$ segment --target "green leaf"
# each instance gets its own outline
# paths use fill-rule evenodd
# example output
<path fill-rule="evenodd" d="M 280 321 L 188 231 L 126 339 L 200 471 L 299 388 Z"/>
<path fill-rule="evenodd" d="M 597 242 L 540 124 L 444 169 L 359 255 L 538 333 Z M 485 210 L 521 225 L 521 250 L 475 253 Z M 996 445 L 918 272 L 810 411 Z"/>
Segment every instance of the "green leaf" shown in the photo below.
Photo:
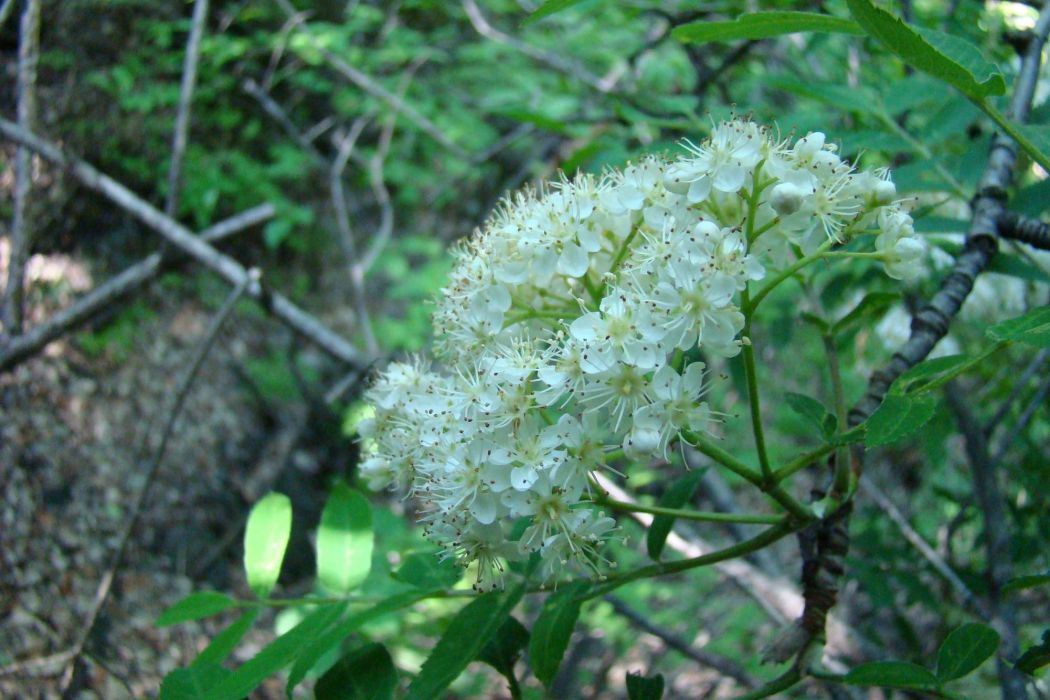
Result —
<path fill-rule="evenodd" d="M 191 594 L 176 603 L 163 612 L 156 620 L 157 627 L 163 627 L 187 621 L 199 619 L 217 614 L 236 606 L 238 602 L 227 595 L 212 591 L 203 591 Z"/>
<path fill-rule="evenodd" d="M 260 612 L 260 608 L 254 608 L 246 611 L 235 621 L 214 637 L 204 650 L 195 659 L 190 666 L 197 666 L 213 664 L 220 664 L 224 662 L 254 623 Z"/>
<path fill-rule="evenodd" d="M 398 580 L 416 587 L 429 589 L 438 588 L 450 588 L 461 579 L 463 571 L 452 559 L 441 558 L 438 552 L 434 551 L 410 553 L 405 557 L 400 567 L 392 576 Z"/>
<path fill-rule="evenodd" d="M 978 623 L 967 623 L 952 631 L 942 644 L 938 652 L 937 675 L 942 682 L 958 679 L 972 672 L 996 652 L 1000 643 L 1000 635 L 990 626 Z"/>
<path fill-rule="evenodd" d="M 500 627 L 524 593 L 524 583 L 509 591 L 502 593 L 491 592 L 478 596 L 455 616 L 408 689 L 406 700 L 429 700 L 438 696 L 478 655 L 488 641 Z"/>
<path fill-rule="evenodd" d="M 821 402 L 811 397 L 801 394 L 790 392 L 785 392 L 785 400 L 790 408 L 800 416 L 808 421 L 812 426 L 818 430 L 823 437 L 828 438 L 835 434 L 837 427 L 837 419 L 829 413 Z"/>
<path fill-rule="evenodd" d="M 924 360 L 902 374 L 891 386 L 890 392 L 899 395 L 904 395 L 919 391 L 922 387 L 938 377 L 969 361 L 971 359 L 968 355 L 957 354 Z"/>
<path fill-rule="evenodd" d="M 664 679 L 662 675 L 658 674 L 652 677 L 645 677 L 638 673 L 628 673 L 626 677 L 626 687 L 629 700 L 660 700 L 663 694 L 664 688 Z"/>
<path fill-rule="evenodd" d="M 290 696 L 292 691 L 327 652 L 337 646 L 347 637 L 367 622 L 386 614 L 400 610 L 426 597 L 433 591 L 422 593 L 415 592 L 396 595 L 382 601 L 370 608 L 350 615 L 345 619 L 307 640 L 292 666 L 286 685 L 286 693 Z"/>
<path fill-rule="evenodd" d="M 842 678 L 843 682 L 853 685 L 866 686 L 876 686 L 906 689 L 925 689 L 938 686 L 941 682 L 932 672 L 925 668 L 911 663 L 899 661 L 877 661 L 863 664 L 854 668 Z"/>
<path fill-rule="evenodd" d="M 583 2 L 586 0 L 546 0 L 543 4 L 532 13 L 523 23 L 526 25 L 536 22 L 544 18 Z"/>
<path fill-rule="evenodd" d="M 691 500 L 697 488 L 704 473 L 704 469 L 698 469 L 690 472 L 673 482 L 662 495 L 657 503 L 661 507 L 680 509 Z M 654 517 L 646 535 L 646 543 L 648 555 L 655 560 L 659 560 L 669 534 L 673 526 L 675 518 L 664 515 L 659 515 Z"/>
<path fill-rule="evenodd" d="M 345 610 L 345 605 L 325 605 L 307 615 L 300 623 L 277 638 L 219 683 L 210 686 L 204 696 L 205 700 L 238 700 L 248 695 L 265 679 L 282 669 L 294 660 L 309 641 L 315 638 L 327 628 Z"/>
<path fill-rule="evenodd" d="M 899 441 L 913 434 L 932 418 L 936 410 L 936 401 L 933 397 L 924 395 L 906 396 L 891 393 L 886 395 L 882 403 L 866 423 L 865 446 L 871 448 Z"/>
<path fill-rule="evenodd" d="M 987 335 L 993 339 L 1002 341 L 1007 340 L 1020 342 L 1038 347 L 1050 347 L 1050 306 L 1043 306 L 1020 316 L 996 324 L 988 329 Z"/>
<path fill-rule="evenodd" d="M 549 687 L 554 679 L 568 645 L 573 630 L 580 612 L 582 601 L 580 597 L 591 585 L 586 582 L 575 582 L 560 588 L 546 599 L 539 616 L 533 627 L 529 644 L 529 658 L 536 677 Z"/>
<path fill-rule="evenodd" d="M 208 689 L 222 682 L 231 672 L 217 664 L 202 664 L 189 667 L 176 669 L 163 678 L 158 700 L 200 700 L 206 697 Z"/>
<path fill-rule="evenodd" d="M 1050 630 L 1043 631 L 1041 643 L 1026 650 L 1018 659 L 1015 665 L 1017 669 L 1030 675 L 1034 675 L 1036 671 L 1050 663 Z"/>
<path fill-rule="evenodd" d="M 994 64 L 987 61 L 976 47 L 962 39 L 939 32 L 910 26 L 891 14 L 877 7 L 868 0 L 846 0 L 852 16 L 863 29 L 906 63 L 950 84 L 968 96 L 978 100 L 987 96 L 1002 95 L 1005 91 L 1005 80 Z"/>
<path fill-rule="evenodd" d="M 831 332 L 834 335 L 847 330 L 865 320 L 884 311 L 902 298 L 899 293 L 881 292 L 870 292 L 859 301 L 857 305 L 832 325 Z"/>
<path fill-rule="evenodd" d="M 317 700 L 388 700 L 393 698 L 398 682 L 398 674 L 389 653 L 382 644 L 372 643 L 354 650 L 344 656 L 319 678 L 315 686 L 314 695 Z"/>
<path fill-rule="evenodd" d="M 672 36 L 679 41 L 687 43 L 701 43 L 711 41 L 732 41 L 742 39 L 759 39 L 800 32 L 825 32 L 855 34 L 863 33 L 856 23 L 846 19 L 824 14 L 789 11 L 772 11 L 743 15 L 732 21 L 699 21 L 678 26 L 672 30 Z"/>
<path fill-rule="evenodd" d="M 477 659 L 488 664 L 510 680 L 514 679 L 514 666 L 529 641 L 529 632 L 515 617 L 510 616 L 503 623 L 495 634 L 479 653 Z"/>
<path fill-rule="evenodd" d="M 334 485 L 323 511 L 317 536 L 317 576 L 323 587 L 335 594 L 347 594 L 362 583 L 370 571 L 374 540 L 371 509 L 367 500 L 363 495 L 340 482 Z"/>
<path fill-rule="evenodd" d="M 247 521 L 244 540 L 244 563 L 249 586 L 258 597 L 266 598 L 276 585 L 291 531 L 292 515 L 291 503 L 287 496 L 272 491 L 253 507 Z"/>
<path fill-rule="evenodd" d="M 1004 593 L 1031 588 L 1037 586 L 1050 584 L 1050 574 L 1044 574 L 1042 575 L 1034 575 L 1024 576 L 1013 579 L 1004 585 L 1002 589 Z"/>

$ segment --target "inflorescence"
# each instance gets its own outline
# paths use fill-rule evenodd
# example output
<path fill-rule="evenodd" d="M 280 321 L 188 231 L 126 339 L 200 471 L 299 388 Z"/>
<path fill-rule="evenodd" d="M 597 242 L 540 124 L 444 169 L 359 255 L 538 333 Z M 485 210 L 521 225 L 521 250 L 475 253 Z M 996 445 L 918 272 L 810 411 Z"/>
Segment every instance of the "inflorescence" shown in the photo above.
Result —
<path fill-rule="evenodd" d="M 477 562 L 476 590 L 500 588 L 504 563 L 540 552 L 540 576 L 551 581 L 567 568 L 599 576 L 608 564 L 599 551 L 616 524 L 592 505 L 591 473 L 606 467 L 606 455 L 614 451 L 635 459 L 665 455 L 683 431 L 705 432 L 715 418 L 705 400 L 705 364 L 684 362 L 685 353 L 698 349 L 706 356 L 734 356 L 749 339 L 739 337 L 746 321 L 739 298 L 749 283 L 790 265 L 793 254 L 810 255 L 828 241 L 843 243 L 862 233 L 875 234 L 874 246 L 889 275 L 904 279 L 920 272 L 924 249 L 885 169 L 859 172 L 838 157 L 822 133 L 810 133 L 792 144 L 750 121 L 734 120 L 716 124 L 710 137 L 672 161 L 655 155 L 598 176 L 583 174 L 509 197 L 475 235 L 455 250 L 456 263 L 434 313 L 436 366 L 420 360 L 389 365 L 366 394 L 375 414 L 360 426 L 367 458 L 360 468 L 372 487 L 401 486 L 421 503 L 426 536 L 446 549 L 463 566 Z"/>

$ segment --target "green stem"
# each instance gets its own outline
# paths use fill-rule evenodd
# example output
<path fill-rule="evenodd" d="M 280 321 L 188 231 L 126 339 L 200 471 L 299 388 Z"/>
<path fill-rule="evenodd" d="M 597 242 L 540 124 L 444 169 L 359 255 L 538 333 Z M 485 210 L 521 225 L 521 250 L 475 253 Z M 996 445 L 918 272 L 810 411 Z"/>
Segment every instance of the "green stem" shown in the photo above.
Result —
<path fill-rule="evenodd" d="M 807 507 L 798 501 L 776 484 L 775 474 L 768 484 L 760 474 L 700 434 L 689 431 L 682 431 L 683 438 L 699 451 L 724 466 L 751 483 L 767 494 L 784 508 L 795 518 L 803 522 L 809 522 L 815 518 L 813 512 Z"/>
<path fill-rule="evenodd" d="M 885 260 L 887 257 L 884 253 L 878 252 L 848 251 L 832 251 L 824 254 L 822 257 L 829 258 L 865 259 Z"/>
<path fill-rule="evenodd" d="M 625 238 L 622 244 L 609 268 L 608 274 L 615 275 L 623 261 L 626 257 L 629 251 L 629 247 L 641 227 L 635 226 Z M 607 284 L 604 282 L 598 289 L 603 295 Z"/>
<path fill-rule="evenodd" d="M 863 435 L 864 426 L 861 424 L 837 436 L 832 440 L 811 451 L 796 458 L 773 473 L 774 482 L 780 483 L 802 469 L 837 449 L 841 445 L 847 445 L 860 439 Z"/>
<path fill-rule="evenodd" d="M 772 474 L 765 442 L 761 411 L 757 374 L 751 330 L 752 313 L 745 312 L 746 318 L 742 333 L 746 341 L 743 346 L 742 351 L 749 406 L 754 437 L 759 459 L 762 477 L 766 484 L 770 482 Z M 751 310 L 749 292 L 746 287 L 742 295 L 742 307 Z"/>
<path fill-rule="evenodd" d="M 1032 142 L 1004 115 L 984 99 L 970 99 L 985 115 L 990 118 L 1012 139 L 1034 160 L 1046 170 L 1050 171 L 1050 159 Z"/>
<path fill-rule="evenodd" d="M 595 305 L 595 310 L 597 310 L 603 297 L 604 284 L 600 287 L 596 287 L 594 283 L 590 278 L 589 273 L 585 273 L 582 277 L 579 278 L 582 284 L 591 297 Z"/>
<path fill-rule="evenodd" d="M 641 567 L 629 572 L 608 577 L 606 581 L 594 587 L 586 594 L 585 599 L 599 597 L 623 585 L 640 579 L 676 573 L 740 557 L 768 546 L 800 528 L 802 524 L 790 525 L 784 521 L 767 529 L 755 537 L 724 549 L 687 559 L 671 562 L 664 562 Z"/>
<path fill-rule="evenodd" d="M 754 312 L 763 299 L 781 283 L 802 269 L 822 259 L 835 243 L 831 238 L 815 250 L 812 254 L 801 258 L 793 264 L 779 273 L 768 281 L 751 300 L 749 309 L 744 307 L 743 311 L 747 316 Z"/>
<path fill-rule="evenodd" d="M 729 513 L 675 509 L 657 506 L 648 506 L 636 503 L 625 502 L 603 497 L 595 500 L 595 504 L 626 512 L 637 512 L 682 519 L 707 522 L 722 522 L 748 524 L 777 524 L 783 520 L 783 516 L 773 515 Z"/>
<path fill-rule="evenodd" d="M 773 696 L 778 694 L 798 684 L 802 679 L 801 673 L 796 666 L 792 666 L 785 673 L 761 687 L 753 691 L 737 696 L 736 700 L 756 700 Z"/>

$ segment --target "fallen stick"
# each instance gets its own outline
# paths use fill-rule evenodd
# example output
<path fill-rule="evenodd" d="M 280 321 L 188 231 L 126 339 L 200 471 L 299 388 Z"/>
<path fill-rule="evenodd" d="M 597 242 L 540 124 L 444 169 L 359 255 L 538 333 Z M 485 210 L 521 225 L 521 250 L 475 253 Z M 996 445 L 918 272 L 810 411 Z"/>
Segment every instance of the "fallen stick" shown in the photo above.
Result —
<path fill-rule="evenodd" d="M 12 338 L 0 348 L 0 371 L 9 370 L 36 354 L 46 346 L 72 329 L 86 322 L 120 298 L 144 286 L 154 278 L 163 268 L 166 255 L 161 252 L 155 252 L 97 287 L 48 319 L 20 335 Z M 202 240 L 213 243 L 273 217 L 276 211 L 271 204 L 265 203 L 222 221 L 202 231 L 199 236 Z"/>
<path fill-rule="evenodd" d="M 119 183 L 83 161 L 67 157 L 57 146 L 40 138 L 8 120 L 0 118 L 0 133 L 7 138 L 36 152 L 44 158 L 61 167 L 88 188 L 100 193 L 160 234 L 173 245 L 217 273 L 233 286 L 241 285 L 247 278 L 248 272 L 239 262 L 222 253 Z M 267 311 L 297 332 L 312 341 L 332 357 L 352 367 L 361 367 L 368 363 L 361 352 L 310 314 L 301 309 L 288 299 L 256 282 L 250 282 L 245 293 L 259 301 Z"/>

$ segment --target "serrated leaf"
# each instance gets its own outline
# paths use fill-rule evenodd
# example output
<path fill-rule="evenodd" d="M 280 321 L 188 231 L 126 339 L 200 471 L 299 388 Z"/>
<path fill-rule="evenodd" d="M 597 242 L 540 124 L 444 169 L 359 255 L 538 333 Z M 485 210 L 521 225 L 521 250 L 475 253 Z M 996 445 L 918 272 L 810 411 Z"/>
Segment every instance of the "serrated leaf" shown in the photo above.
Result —
<path fill-rule="evenodd" d="M 789 11 L 773 11 L 743 15 L 732 21 L 698 21 L 678 26 L 672 30 L 672 36 L 683 43 L 700 43 L 712 41 L 733 41 L 741 39 L 759 39 L 801 32 L 822 32 L 854 34 L 863 33 L 856 23 L 846 19 L 824 14 Z"/>
<path fill-rule="evenodd" d="M 382 644 L 372 643 L 351 651 L 341 658 L 317 680 L 314 690 L 315 700 L 391 700 L 398 685 L 398 674 L 390 655 Z"/>
<path fill-rule="evenodd" d="M 297 625 L 280 636 L 235 670 L 221 682 L 210 687 L 204 696 L 204 700 L 238 700 L 250 694 L 263 680 L 284 668 L 295 659 L 308 642 L 315 638 L 337 619 L 344 609 L 345 605 L 326 605 L 310 613 Z"/>
<path fill-rule="evenodd" d="M 1050 663 L 1050 630 L 1043 631 L 1041 643 L 1028 649 L 1020 656 L 1014 666 L 1019 670 L 1030 675 L 1034 675 L 1036 671 Z"/>
<path fill-rule="evenodd" d="M 505 620 L 496 633 L 486 644 L 478 655 L 477 659 L 488 664 L 510 680 L 514 677 L 514 666 L 528 642 L 530 636 L 528 631 L 515 617 L 511 616 Z"/>
<path fill-rule="evenodd" d="M 958 679 L 971 673 L 995 653 L 1000 643 L 1000 635 L 990 626 L 978 623 L 967 623 L 952 631 L 942 644 L 938 652 L 937 675 L 942 682 Z"/>
<path fill-rule="evenodd" d="M 890 392 L 895 394 L 902 395 L 910 394 L 921 389 L 923 385 L 967 362 L 972 358 L 966 355 L 958 354 L 924 360 L 903 373 L 891 386 Z"/>
<path fill-rule="evenodd" d="M 910 26 L 891 14 L 877 7 L 868 0 L 846 0 L 852 16 L 864 31 L 879 41 L 884 47 L 910 65 L 950 84 L 968 96 L 976 99 L 1005 94 L 1005 80 L 996 67 L 984 58 L 979 49 L 962 39 L 939 32 Z"/>
<path fill-rule="evenodd" d="M 626 687 L 629 700 L 660 700 L 663 694 L 664 688 L 664 679 L 662 675 L 658 674 L 652 677 L 645 677 L 638 673 L 628 673 L 626 677 Z"/>
<path fill-rule="evenodd" d="M 1050 574 L 1044 574 L 1042 575 L 1035 575 L 1023 576 L 1013 579 L 1004 585 L 1002 589 L 1004 593 L 1027 589 L 1038 586 L 1050 584 Z"/>
<path fill-rule="evenodd" d="M 395 579 L 420 588 L 449 588 L 459 581 L 463 572 L 462 568 L 456 565 L 453 559 L 446 558 L 442 559 L 437 551 L 432 552 L 417 552 L 407 555 L 399 568 L 393 575 Z"/>
<path fill-rule="evenodd" d="M 371 608 L 350 615 L 306 641 L 291 668 L 286 685 L 286 693 L 290 696 L 293 690 L 328 651 L 334 648 L 356 630 L 366 623 L 383 615 L 400 610 L 428 596 L 436 591 L 399 594 L 381 601 Z"/>
<path fill-rule="evenodd" d="M 224 662 L 254 623 L 260 612 L 260 608 L 255 608 L 246 611 L 236 620 L 215 636 L 201 653 L 192 662 L 191 666 L 214 664 L 220 664 Z"/>
<path fill-rule="evenodd" d="M 487 593 L 479 596 L 466 606 L 455 616 L 414 679 L 407 692 L 406 700 L 429 700 L 437 696 L 473 661 L 509 615 L 524 593 L 524 584 L 520 584 L 512 590 L 501 593 Z"/>
<path fill-rule="evenodd" d="M 317 535 L 317 572 L 319 581 L 324 588 L 335 594 L 347 594 L 364 581 L 370 571 L 374 541 L 371 508 L 366 498 L 343 483 L 336 483 L 332 489 L 323 511 Z"/>
<path fill-rule="evenodd" d="M 249 586 L 258 597 L 266 598 L 276 585 L 291 531 L 292 517 L 291 503 L 287 496 L 276 492 L 272 492 L 259 501 L 252 509 L 246 525 L 244 541 L 244 565 Z"/>
<path fill-rule="evenodd" d="M 217 614 L 236 606 L 238 602 L 227 595 L 212 591 L 203 591 L 191 594 L 171 606 L 158 617 L 155 624 L 159 627 L 163 627 L 187 621 L 199 619 Z"/>
<path fill-rule="evenodd" d="M 826 438 L 834 435 L 837 429 L 837 419 L 829 413 L 821 402 L 811 397 L 801 394 L 790 392 L 785 392 L 785 401 L 792 410 L 806 420 Z"/>
<path fill-rule="evenodd" d="M 1050 347 L 1050 306 L 1043 306 L 1020 316 L 995 324 L 988 329 L 987 335 L 993 339 L 1001 341 L 1006 340 L 1024 343 L 1038 347 Z"/>
<path fill-rule="evenodd" d="M 693 471 L 674 481 L 661 496 L 658 502 L 659 507 L 678 509 L 690 502 L 703 476 L 704 469 Z M 648 555 L 655 560 L 659 560 L 668 536 L 674 524 L 674 518 L 664 515 L 657 515 L 653 519 L 646 536 L 646 543 Z"/>
<path fill-rule="evenodd" d="M 176 669 L 164 677 L 159 694 L 159 700 L 201 700 L 206 697 L 207 689 L 222 682 L 231 672 L 217 664 L 204 664 L 189 667 Z"/>
<path fill-rule="evenodd" d="M 526 25 L 536 22 L 544 18 L 583 2 L 586 0 L 547 0 L 529 16 L 523 23 Z"/>
<path fill-rule="evenodd" d="M 905 689 L 926 689 L 939 686 L 939 680 L 932 672 L 925 668 L 911 663 L 899 661 L 877 661 L 863 664 L 854 668 L 842 678 L 843 682 L 853 685 L 866 686 L 876 686 Z"/>
<path fill-rule="evenodd" d="M 882 403 L 866 423 L 865 446 L 871 448 L 899 441 L 913 434 L 932 418 L 936 410 L 936 401 L 933 397 L 924 395 L 906 396 L 891 393 L 886 395 Z"/>
<path fill-rule="evenodd" d="M 575 582 L 558 589 L 545 600 L 540 614 L 533 627 L 529 644 L 529 658 L 536 677 L 546 686 L 550 686 L 560 665 L 579 615 L 582 602 L 579 597 L 591 586 L 586 582 Z"/>

